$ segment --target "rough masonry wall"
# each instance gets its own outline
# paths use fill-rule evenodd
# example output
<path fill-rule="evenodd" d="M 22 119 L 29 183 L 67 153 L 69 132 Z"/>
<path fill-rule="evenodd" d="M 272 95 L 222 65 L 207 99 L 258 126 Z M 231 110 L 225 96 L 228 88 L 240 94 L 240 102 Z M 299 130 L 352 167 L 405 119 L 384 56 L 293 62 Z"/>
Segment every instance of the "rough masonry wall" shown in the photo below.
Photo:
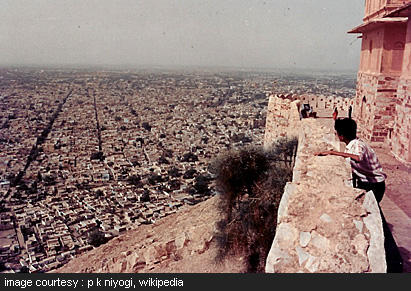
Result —
<path fill-rule="evenodd" d="M 357 87 L 357 91 L 353 109 L 353 118 L 357 121 L 358 127 L 361 137 L 371 141 L 384 142 L 392 130 L 394 125 L 396 112 L 395 108 L 398 86 L 398 78 L 388 76 L 379 74 L 359 73 L 358 76 Z"/>
<path fill-rule="evenodd" d="M 410 95 L 411 85 L 411 80 L 407 78 L 390 77 L 385 75 L 365 73 L 358 73 L 357 91 L 353 107 L 353 118 L 357 121 L 358 129 L 358 135 L 366 140 L 380 142 L 386 142 L 391 146 L 392 152 L 397 159 L 404 163 L 411 163 L 411 144 L 410 140 L 411 130 L 411 99 Z"/>
<path fill-rule="evenodd" d="M 339 272 L 386 272 L 386 267 L 383 232 L 380 213 L 372 192 L 366 193 L 362 190 L 352 188 L 350 164 L 342 157 L 331 156 L 323 157 L 315 156 L 314 153 L 323 150 L 340 150 L 340 144 L 331 128 L 321 126 L 317 119 L 308 118 L 298 121 L 298 129 L 299 144 L 292 182 L 287 184 L 280 204 L 276 234 L 266 262 L 266 271 L 284 273 L 309 272 Z"/>
<path fill-rule="evenodd" d="M 364 139 L 370 140 L 372 135 L 373 124 L 372 115 L 372 108 L 371 103 L 373 105 L 378 81 L 378 79 L 376 76 L 369 74 L 365 74 L 359 73 L 357 79 L 357 90 L 355 99 L 354 103 L 353 118 L 357 121 L 358 131 Z"/>
<path fill-rule="evenodd" d="M 289 99 L 284 99 L 273 95 L 270 96 L 267 108 L 266 126 L 264 138 L 264 147 L 268 148 L 274 140 L 281 137 L 285 137 L 287 135 L 291 135 L 292 126 L 295 122 L 300 120 L 299 115 L 299 101 L 292 101 Z M 293 134 L 297 136 L 297 133 Z"/>
<path fill-rule="evenodd" d="M 411 98 L 410 94 L 411 90 L 411 79 L 400 79 L 398 88 L 398 97 L 395 105 L 396 119 L 395 121 L 391 139 L 391 146 L 393 154 L 401 161 L 407 163 L 411 163 L 411 144 L 410 140 L 411 130 Z"/>

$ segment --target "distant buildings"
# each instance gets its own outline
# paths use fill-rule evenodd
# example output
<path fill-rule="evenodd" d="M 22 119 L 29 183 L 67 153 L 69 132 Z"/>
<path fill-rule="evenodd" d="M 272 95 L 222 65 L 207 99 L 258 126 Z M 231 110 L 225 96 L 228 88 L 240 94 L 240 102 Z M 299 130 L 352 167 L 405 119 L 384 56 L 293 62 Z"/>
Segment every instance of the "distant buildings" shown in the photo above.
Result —
<path fill-rule="evenodd" d="M 199 74 L 195 76 L 189 73 L 167 72 L 150 73 L 100 72 L 8 70 L 0 72 L 0 134 L 0 168 L 1 214 L 0 235 L 1 261 L 7 270 L 17 270 L 26 266 L 30 272 L 43 272 L 60 266 L 78 254 L 93 248 L 90 244 L 89 233 L 96 229 L 109 239 L 128 229 L 137 227 L 141 224 L 153 223 L 165 216 L 176 212 L 180 207 L 197 203 L 215 193 L 208 169 L 209 161 L 226 148 L 250 143 L 262 145 L 266 105 L 265 94 L 272 80 L 255 78 L 252 86 L 248 76 L 230 77 L 218 74 Z M 199 193 L 194 186 L 198 175 L 206 177 L 210 187 L 208 193 Z M 191 175 L 183 175 L 190 170 Z"/>

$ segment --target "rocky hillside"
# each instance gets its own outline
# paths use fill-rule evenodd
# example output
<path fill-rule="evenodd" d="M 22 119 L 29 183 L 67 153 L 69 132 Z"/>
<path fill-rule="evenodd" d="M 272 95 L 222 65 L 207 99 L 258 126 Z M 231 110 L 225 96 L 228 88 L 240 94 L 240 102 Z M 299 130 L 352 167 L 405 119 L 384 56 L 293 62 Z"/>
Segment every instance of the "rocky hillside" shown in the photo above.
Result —
<path fill-rule="evenodd" d="M 218 196 L 194 206 L 187 206 L 175 214 L 164 218 L 153 225 L 143 225 L 120 236 L 97 248 L 74 259 L 61 268 L 54 271 L 61 273 L 121 273 L 126 272 L 130 273 L 143 272 L 166 273 L 170 272 L 177 273 L 238 273 L 244 270 L 243 258 L 239 257 L 230 258 L 220 264 L 215 262 L 217 248 L 215 240 L 216 224 L 219 219 L 217 208 Z"/>

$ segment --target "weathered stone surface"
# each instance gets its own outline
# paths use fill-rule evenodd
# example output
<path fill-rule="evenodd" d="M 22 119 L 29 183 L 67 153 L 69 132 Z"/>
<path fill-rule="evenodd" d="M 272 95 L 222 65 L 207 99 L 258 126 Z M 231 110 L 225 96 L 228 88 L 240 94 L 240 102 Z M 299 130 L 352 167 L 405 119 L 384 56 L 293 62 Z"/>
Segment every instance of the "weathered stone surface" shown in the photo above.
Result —
<path fill-rule="evenodd" d="M 216 196 L 196 205 L 182 209 L 177 214 L 167 217 L 152 225 L 143 225 L 122 235 L 70 262 L 61 268 L 58 272 L 103 272 L 107 273 L 130 272 L 173 272 L 177 273 L 232 272 L 237 273 L 243 271 L 245 261 L 243 256 L 229 258 L 218 264 L 215 260 L 219 248 L 213 239 L 216 232 L 216 224 L 221 217 L 216 208 L 220 197 Z"/>
<path fill-rule="evenodd" d="M 145 262 L 144 258 L 139 256 L 138 252 L 131 252 L 127 257 L 127 262 L 133 272 L 136 272 L 141 269 L 145 266 Z"/>
<path fill-rule="evenodd" d="M 301 232 L 300 233 L 300 244 L 302 247 L 306 247 L 307 246 L 311 239 L 311 234 L 308 232 L 303 231 Z"/>
<path fill-rule="evenodd" d="M 283 269 L 290 263 L 291 259 L 290 255 L 286 252 L 281 250 L 273 244 L 273 245 L 269 253 L 267 258 L 267 262 L 265 271 L 268 273 L 273 273 L 279 270 Z"/>
<path fill-rule="evenodd" d="M 361 255 L 365 256 L 367 251 L 369 247 L 369 243 L 365 236 L 363 234 L 359 234 L 355 236 L 353 240 L 353 244 L 357 252 Z"/>
<path fill-rule="evenodd" d="M 158 251 L 158 250 L 159 249 L 154 246 L 150 246 L 144 253 L 144 258 L 147 265 L 150 265 L 156 263 L 160 261 L 161 256 Z"/>
<path fill-rule="evenodd" d="M 332 218 L 327 214 L 325 213 L 321 215 L 320 220 L 324 221 L 325 222 L 332 222 Z"/>
<path fill-rule="evenodd" d="M 381 220 L 375 198 L 367 194 L 362 190 L 352 188 L 350 163 L 344 158 L 335 156 L 318 157 L 314 153 L 325 150 L 340 150 L 340 144 L 335 135 L 329 128 L 319 126 L 315 119 L 303 119 L 300 123 L 299 143 L 292 181 L 286 185 L 283 198 L 280 203 L 276 234 L 266 262 L 266 272 L 352 272 L 356 273 L 365 272 L 386 272 Z"/>
<path fill-rule="evenodd" d="M 305 267 L 309 272 L 313 273 L 317 271 L 318 271 L 319 267 L 319 261 L 318 257 L 312 256 L 310 255 L 308 259 L 306 265 L 305 263 Z"/>
<path fill-rule="evenodd" d="M 292 259 L 288 252 L 283 251 L 283 249 L 287 249 L 288 243 L 291 239 L 291 241 L 295 240 L 298 236 L 297 230 L 288 223 L 282 223 L 278 225 L 277 232 L 280 235 L 276 235 L 273 242 L 269 253 L 267 259 L 266 272 L 279 272 L 277 271 L 283 269 L 288 266 Z"/>
<path fill-rule="evenodd" d="M 288 208 L 289 203 L 289 199 L 290 193 L 292 193 L 296 187 L 295 184 L 289 183 L 287 183 L 285 187 L 283 195 L 279 205 L 277 217 L 277 221 L 280 222 L 283 216 L 284 217 L 286 215 Z"/>
<path fill-rule="evenodd" d="M 186 246 L 189 240 L 186 234 L 187 233 L 179 233 L 175 239 L 175 243 L 177 251 L 178 250 L 182 249 L 185 245 Z"/>
<path fill-rule="evenodd" d="M 358 230 L 359 230 L 360 234 L 362 232 L 364 224 L 361 220 L 355 220 L 354 218 L 353 222 Z"/>
<path fill-rule="evenodd" d="M 283 223 L 279 225 L 277 229 L 278 235 L 276 235 L 275 240 L 277 246 L 282 248 L 288 246 L 288 243 L 291 239 L 292 241 L 296 239 L 298 235 L 297 229 L 295 227 L 288 223 Z"/>
<path fill-rule="evenodd" d="M 310 254 L 302 249 L 302 248 L 298 246 L 297 245 L 296 250 L 298 257 L 300 267 L 310 256 Z"/>
<path fill-rule="evenodd" d="M 320 235 L 315 231 L 312 232 L 312 236 L 311 245 L 312 245 L 321 250 L 325 249 L 329 249 L 330 243 L 328 239 Z"/>
<path fill-rule="evenodd" d="M 364 217 L 364 223 L 366 227 L 372 235 L 370 239 L 370 245 L 367 252 L 369 259 L 372 272 L 381 273 L 385 273 L 387 268 L 385 256 L 384 241 L 384 236 L 382 226 L 381 217 L 378 206 L 375 199 L 373 194 L 371 190 L 369 193 L 368 191 L 364 200 L 364 206 L 369 212 L 368 216 Z"/>

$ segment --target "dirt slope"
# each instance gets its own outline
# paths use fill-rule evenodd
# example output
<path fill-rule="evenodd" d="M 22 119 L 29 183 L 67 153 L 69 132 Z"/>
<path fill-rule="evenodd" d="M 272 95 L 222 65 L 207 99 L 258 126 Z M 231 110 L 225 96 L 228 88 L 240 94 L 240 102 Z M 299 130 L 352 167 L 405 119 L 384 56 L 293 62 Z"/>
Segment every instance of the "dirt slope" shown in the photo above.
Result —
<path fill-rule="evenodd" d="M 143 225 L 134 230 L 131 230 L 101 246 L 73 260 L 54 272 L 67 273 L 93 273 L 106 272 L 111 273 L 126 272 L 183 273 L 238 273 L 243 271 L 243 259 L 239 257 L 231 258 L 218 265 L 215 261 L 217 250 L 215 240 L 216 223 L 220 217 L 216 209 L 218 197 L 214 197 L 194 206 L 187 206 L 175 214 L 164 218 L 152 225 Z"/>

